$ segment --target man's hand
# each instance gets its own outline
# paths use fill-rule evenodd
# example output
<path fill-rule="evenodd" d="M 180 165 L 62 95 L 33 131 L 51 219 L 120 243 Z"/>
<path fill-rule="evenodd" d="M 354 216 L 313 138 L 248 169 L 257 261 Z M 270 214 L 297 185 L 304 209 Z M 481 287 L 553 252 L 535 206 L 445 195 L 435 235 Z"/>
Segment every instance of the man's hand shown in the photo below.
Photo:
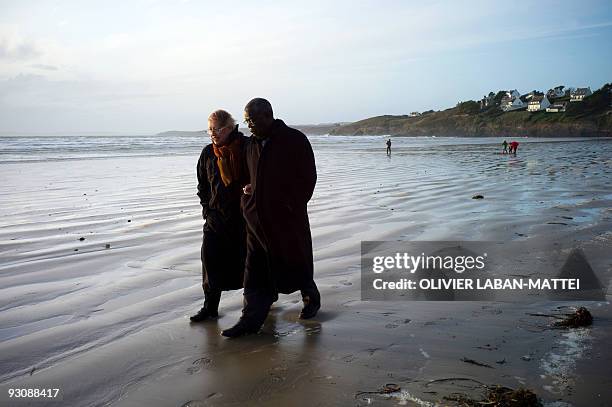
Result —
<path fill-rule="evenodd" d="M 252 195 L 252 188 L 251 184 L 247 184 L 247 185 L 243 187 L 243 193 L 246 195 Z"/>

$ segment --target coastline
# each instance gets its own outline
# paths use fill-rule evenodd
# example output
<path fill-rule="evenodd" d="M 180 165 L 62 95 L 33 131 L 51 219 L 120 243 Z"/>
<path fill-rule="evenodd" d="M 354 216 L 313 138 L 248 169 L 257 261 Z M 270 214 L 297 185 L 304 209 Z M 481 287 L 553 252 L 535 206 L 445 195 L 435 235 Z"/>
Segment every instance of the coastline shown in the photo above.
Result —
<path fill-rule="evenodd" d="M 422 126 L 405 123 L 393 124 L 390 118 L 389 123 L 367 123 L 373 119 L 367 119 L 362 121 L 332 129 L 330 135 L 348 135 L 352 136 L 367 135 L 386 135 L 396 137 L 432 137 L 499 137 L 500 133 L 507 137 L 554 138 L 607 138 L 612 137 L 612 124 L 606 124 L 602 126 L 598 126 L 591 123 L 573 123 L 542 126 L 523 124 L 518 124 L 487 126 L 469 123 L 463 123 L 459 120 L 443 126 Z"/>

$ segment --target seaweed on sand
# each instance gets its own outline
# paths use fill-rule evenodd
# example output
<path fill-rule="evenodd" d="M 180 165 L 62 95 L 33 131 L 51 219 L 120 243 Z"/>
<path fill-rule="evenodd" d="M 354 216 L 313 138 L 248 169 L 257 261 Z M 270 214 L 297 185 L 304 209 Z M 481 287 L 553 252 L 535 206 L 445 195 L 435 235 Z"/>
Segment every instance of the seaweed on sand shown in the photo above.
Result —
<path fill-rule="evenodd" d="M 565 314 L 557 315 L 553 314 L 531 313 L 526 314 L 532 316 L 546 317 L 550 317 L 555 318 L 560 320 L 553 323 L 551 327 L 558 327 L 575 328 L 587 326 L 591 325 L 593 321 L 593 317 L 586 307 L 578 307 L 573 313 L 569 314 Z"/>
<path fill-rule="evenodd" d="M 579 307 L 575 312 L 571 314 L 567 314 L 563 320 L 555 322 L 554 325 L 556 327 L 565 327 L 574 328 L 579 327 L 588 326 L 592 324 L 593 320 L 592 316 L 588 309 L 584 307 Z"/>
<path fill-rule="evenodd" d="M 475 400 L 463 394 L 457 393 L 444 397 L 445 400 L 458 402 L 460 405 L 470 407 L 481 407 L 485 406 L 494 407 L 541 407 L 542 405 L 534 392 L 528 389 L 520 388 L 516 390 L 501 386 L 496 386 L 492 388 L 487 387 L 487 392 L 484 400 Z"/>

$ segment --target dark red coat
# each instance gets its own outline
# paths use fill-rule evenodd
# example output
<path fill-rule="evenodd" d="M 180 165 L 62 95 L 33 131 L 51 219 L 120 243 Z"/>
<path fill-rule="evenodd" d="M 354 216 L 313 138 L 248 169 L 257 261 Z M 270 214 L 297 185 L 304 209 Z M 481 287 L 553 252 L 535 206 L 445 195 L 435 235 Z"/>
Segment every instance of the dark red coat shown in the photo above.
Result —
<path fill-rule="evenodd" d="M 307 212 L 307 204 L 313 193 L 317 177 L 313 150 L 306 136 L 298 130 L 288 127 L 282 120 L 275 120 L 264 142 L 252 136 L 245 147 L 245 158 L 253 194 L 243 196 L 243 212 L 250 229 L 259 231 L 258 237 L 267 254 L 268 272 L 276 285 L 277 292 L 290 293 L 298 290 L 313 279 L 313 255 L 309 220 Z M 251 268 L 247 263 L 246 272 Z M 245 275 L 245 284 L 249 277 Z"/>

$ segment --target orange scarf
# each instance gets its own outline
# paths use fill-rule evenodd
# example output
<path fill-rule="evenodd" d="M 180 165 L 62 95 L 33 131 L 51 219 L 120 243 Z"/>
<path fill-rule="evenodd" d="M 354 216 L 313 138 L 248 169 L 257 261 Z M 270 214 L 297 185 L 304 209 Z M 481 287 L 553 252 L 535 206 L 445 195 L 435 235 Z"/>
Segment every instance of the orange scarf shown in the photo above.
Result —
<path fill-rule="evenodd" d="M 240 179 L 242 171 L 242 137 L 238 136 L 227 145 L 220 147 L 213 144 L 213 150 L 214 154 L 217 158 L 217 165 L 220 172 L 222 182 L 226 187 L 232 183 L 232 182 Z"/>

